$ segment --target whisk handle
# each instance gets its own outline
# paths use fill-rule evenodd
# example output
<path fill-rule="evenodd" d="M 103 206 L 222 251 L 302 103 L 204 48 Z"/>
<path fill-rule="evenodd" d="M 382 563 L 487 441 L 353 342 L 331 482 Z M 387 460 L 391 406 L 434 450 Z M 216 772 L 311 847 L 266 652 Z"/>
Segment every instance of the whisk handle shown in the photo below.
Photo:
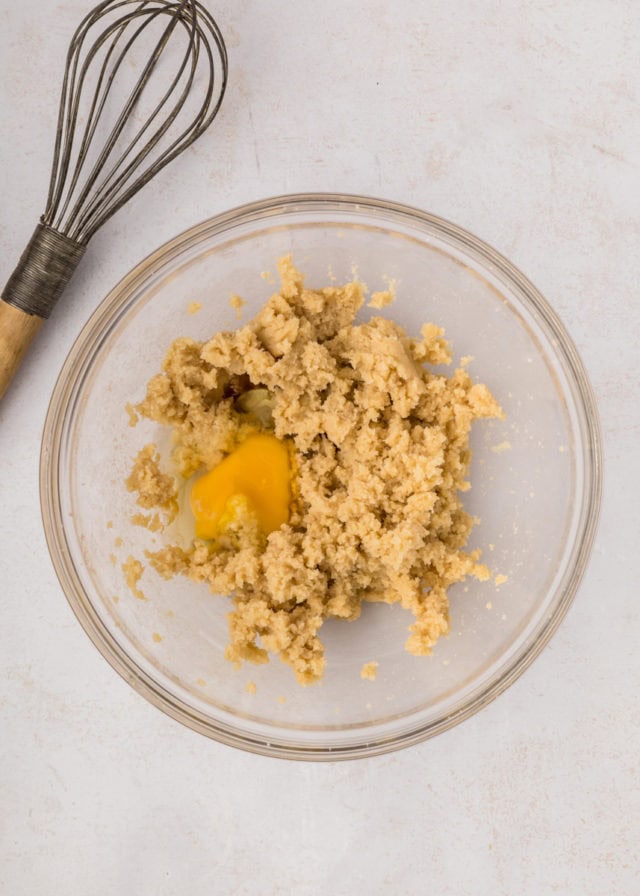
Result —
<path fill-rule="evenodd" d="M 37 227 L 16 268 L 9 279 L 0 299 L 0 399 L 5 392 L 43 321 L 47 318 L 67 284 L 85 251 L 86 245 L 75 241 L 41 222 Z"/>
<path fill-rule="evenodd" d="M 0 299 L 0 399 L 1 399 L 18 369 L 26 353 L 45 319 L 35 315 L 31 315 Z"/>

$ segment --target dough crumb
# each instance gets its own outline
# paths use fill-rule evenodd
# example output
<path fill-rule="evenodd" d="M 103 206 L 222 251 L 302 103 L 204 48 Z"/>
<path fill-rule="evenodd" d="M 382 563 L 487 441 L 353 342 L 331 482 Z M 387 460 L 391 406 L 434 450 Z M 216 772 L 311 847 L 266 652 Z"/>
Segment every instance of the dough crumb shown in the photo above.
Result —
<path fill-rule="evenodd" d="M 158 514 L 148 515 L 139 512 L 132 515 L 130 518 L 132 524 L 143 527 L 153 532 L 163 531 L 164 526 Z"/>
<path fill-rule="evenodd" d="M 117 604 L 117 602 L 118 604 L 120 599 L 118 595 L 113 595 L 112 597 L 112 601 Z"/>
<path fill-rule="evenodd" d="M 257 686 L 256 686 L 255 682 L 248 680 L 250 681 L 247 681 L 245 686 L 245 690 L 247 693 L 252 695 L 256 694 L 257 690 Z"/>
<path fill-rule="evenodd" d="M 281 695 L 277 697 L 277 699 L 278 703 L 282 704 L 286 704 L 287 700 L 288 699 L 284 696 Z"/>
<path fill-rule="evenodd" d="M 387 284 L 387 290 L 377 291 L 373 293 L 367 307 L 374 309 L 382 309 L 393 303 L 396 298 L 396 280 L 389 280 Z"/>
<path fill-rule="evenodd" d="M 140 418 L 135 408 L 130 402 L 125 405 L 125 409 L 128 415 L 129 419 L 129 426 L 133 428 L 138 424 Z"/>
<path fill-rule="evenodd" d="M 109 559 L 112 564 L 115 565 L 116 565 L 117 561 L 115 554 L 111 553 L 109 555 Z"/>
<path fill-rule="evenodd" d="M 187 310 L 189 315 L 194 315 L 198 313 L 202 307 L 202 303 L 195 301 L 193 301 L 188 304 Z"/>
<path fill-rule="evenodd" d="M 472 362 L 474 360 L 474 356 L 470 355 L 466 355 L 461 358 L 460 363 L 460 367 L 464 368 L 468 367 Z"/>
<path fill-rule="evenodd" d="M 200 687 L 205 687 L 208 683 L 201 677 L 196 680 L 196 684 Z"/>
<path fill-rule="evenodd" d="M 502 574 L 498 574 L 495 578 L 495 583 L 496 587 L 500 586 L 508 581 L 508 576 Z"/>
<path fill-rule="evenodd" d="M 375 681 L 377 676 L 378 665 L 379 665 L 377 661 L 371 661 L 363 665 L 360 673 L 360 677 L 365 680 Z"/>
<path fill-rule="evenodd" d="M 492 447 L 491 449 L 493 453 L 500 454 L 511 449 L 511 443 L 508 441 L 504 441 L 499 444 Z"/>
<path fill-rule="evenodd" d="M 108 522 L 107 520 L 106 527 L 109 529 L 113 528 L 113 522 L 114 521 L 110 520 Z"/>
<path fill-rule="evenodd" d="M 114 547 L 117 549 L 121 547 L 123 543 L 123 541 L 122 537 L 118 536 L 114 541 Z"/>
<path fill-rule="evenodd" d="M 121 567 L 124 574 L 126 583 L 133 595 L 140 600 L 147 600 L 145 595 L 138 587 L 138 583 L 143 573 L 144 568 L 141 562 L 130 555 Z"/>
<path fill-rule="evenodd" d="M 229 305 L 236 311 L 236 317 L 239 321 L 242 317 L 242 310 L 246 304 L 246 301 L 236 294 L 232 294 L 229 301 Z"/>
<path fill-rule="evenodd" d="M 137 493 L 137 504 L 146 509 L 159 508 L 165 510 L 170 521 L 175 518 L 178 508 L 174 477 L 161 472 L 159 466 L 160 457 L 155 444 L 147 444 L 137 455 L 131 473 L 125 482 L 128 491 Z"/>
<path fill-rule="evenodd" d="M 491 610 L 493 606 L 491 602 L 487 602 L 485 606 L 485 607 L 487 610 Z"/>
<path fill-rule="evenodd" d="M 374 309 L 382 309 L 392 303 L 395 297 L 388 291 L 379 291 L 372 293 L 371 300 L 367 303 L 367 307 Z"/>
<path fill-rule="evenodd" d="M 163 637 L 157 632 L 153 632 L 152 636 L 153 640 L 155 643 L 159 643 L 163 641 Z"/>

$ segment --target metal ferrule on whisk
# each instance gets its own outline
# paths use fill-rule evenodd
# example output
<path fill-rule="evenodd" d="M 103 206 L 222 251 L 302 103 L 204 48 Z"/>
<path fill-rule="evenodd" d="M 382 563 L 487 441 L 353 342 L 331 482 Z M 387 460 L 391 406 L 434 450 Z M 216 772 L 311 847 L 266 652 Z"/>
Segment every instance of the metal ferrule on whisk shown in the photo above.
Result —
<path fill-rule="evenodd" d="M 78 242 L 46 225 L 41 223 L 36 228 L 17 265 L 1 294 L 4 302 L 25 312 L 45 319 L 49 317 L 56 302 L 64 290 L 86 249 L 86 245 Z"/>

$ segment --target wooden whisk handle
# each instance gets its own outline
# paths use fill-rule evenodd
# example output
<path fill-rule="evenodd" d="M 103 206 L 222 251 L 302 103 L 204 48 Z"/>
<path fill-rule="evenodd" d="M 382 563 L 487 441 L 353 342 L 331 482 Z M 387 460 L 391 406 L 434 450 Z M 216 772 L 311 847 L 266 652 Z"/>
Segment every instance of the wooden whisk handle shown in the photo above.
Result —
<path fill-rule="evenodd" d="M 0 399 L 5 392 L 41 325 L 48 316 L 67 284 L 84 253 L 87 245 L 75 241 L 45 224 L 39 224 L 21 257 L 3 292 L 0 302 Z"/>
<path fill-rule="evenodd" d="M 1 399 L 18 369 L 24 356 L 44 321 L 40 316 L 29 314 L 0 299 L 0 399 Z"/>

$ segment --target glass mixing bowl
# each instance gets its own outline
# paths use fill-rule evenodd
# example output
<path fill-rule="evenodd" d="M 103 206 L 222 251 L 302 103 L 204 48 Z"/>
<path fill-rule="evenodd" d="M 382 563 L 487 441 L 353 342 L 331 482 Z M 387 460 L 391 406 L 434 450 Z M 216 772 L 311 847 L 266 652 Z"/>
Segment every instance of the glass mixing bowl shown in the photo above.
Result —
<path fill-rule="evenodd" d="M 175 719 L 226 744 L 278 757 L 325 759 L 373 755 L 415 743 L 449 728 L 483 707 L 516 679 L 546 644 L 569 608 L 588 559 L 598 515 L 601 475 L 600 439 L 594 398 L 576 349 L 550 306 L 522 274 L 485 243 L 445 220 L 394 203 L 344 195 L 295 195 L 253 203 L 199 224 L 150 255 L 115 287 L 90 318 L 69 354 L 54 390 L 45 425 L 41 463 L 41 502 L 47 541 L 60 583 L 77 617 L 104 657 L 138 692 Z M 508 577 L 504 583 L 467 581 L 450 589 L 451 631 L 427 658 L 411 656 L 403 649 L 412 617 L 398 606 L 367 605 L 357 622 L 329 621 L 320 632 L 327 649 L 327 673 L 321 685 L 300 688 L 288 667 L 278 661 L 236 669 L 224 659 L 229 600 L 181 577 L 166 582 L 147 567 L 139 585 L 149 600 L 135 600 L 125 583 L 120 563 L 172 539 L 171 531 L 155 534 L 129 523 L 136 506 L 123 485 L 133 457 L 144 443 L 155 442 L 166 460 L 170 449 L 167 432 L 147 420 L 130 429 L 125 404 L 142 399 L 147 380 L 158 371 L 169 343 L 179 335 L 201 339 L 239 324 L 228 300 L 233 292 L 245 298 L 244 321 L 271 295 L 276 258 L 290 251 L 311 286 L 350 280 L 355 269 L 371 290 L 383 289 L 389 277 L 397 282 L 397 301 L 379 313 L 394 318 L 415 336 L 426 320 L 444 326 L 457 358 L 471 355 L 470 373 L 489 386 L 507 413 L 506 421 L 479 421 L 472 430 L 472 490 L 465 495 L 465 508 L 482 520 L 472 532 L 471 547 L 479 547 L 495 575 Z M 379 663 L 377 681 L 362 680 L 361 666 L 372 659 Z M 203 306 L 197 315 L 186 311 L 193 301 Z"/>

